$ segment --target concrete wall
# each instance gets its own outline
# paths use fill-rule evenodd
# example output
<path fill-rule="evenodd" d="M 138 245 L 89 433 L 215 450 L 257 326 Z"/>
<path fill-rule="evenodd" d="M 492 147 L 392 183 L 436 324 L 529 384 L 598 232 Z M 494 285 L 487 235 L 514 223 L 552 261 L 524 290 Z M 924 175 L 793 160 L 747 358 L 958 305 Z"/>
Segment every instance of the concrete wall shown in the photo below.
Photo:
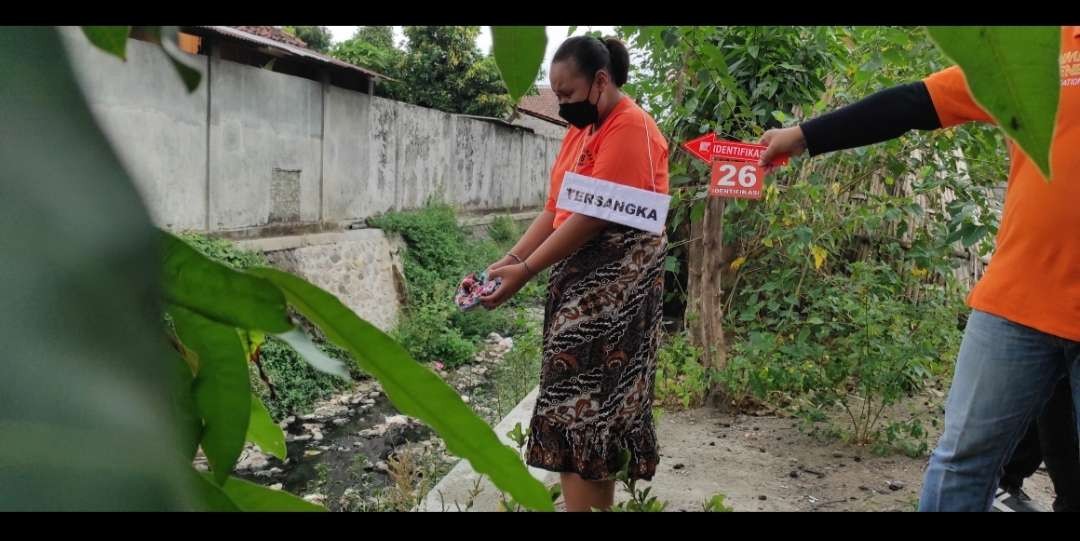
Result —
<path fill-rule="evenodd" d="M 369 96 L 331 86 L 327 88 L 323 153 L 325 164 L 323 175 L 324 219 L 331 221 L 344 221 L 356 216 L 371 216 L 395 207 L 395 185 L 393 164 L 387 161 L 395 158 L 394 153 L 387 153 L 387 145 L 373 145 L 371 141 L 386 141 L 390 137 L 393 124 L 393 110 L 374 110 Z M 378 122 L 380 114 L 384 122 Z"/>
<path fill-rule="evenodd" d="M 208 57 L 192 57 L 205 77 L 196 91 L 189 94 L 163 52 L 157 46 L 129 39 L 126 62 L 87 45 L 86 39 L 77 28 L 70 28 L 63 34 L 69 39 L 72 64 L 79 76 L 91 109 L 128 171 L 137 181 L 137 186 L 153 216 L 160 225 L 172 229 L 204 229 L 207 224 L 207 154 L 208 86 L 205 79 Z"/>
<path fill-rule="evenodd" d="M 210 174 L 210 229 L 215 230 L 230 230 L 275 223 L 312 223 L 320 220 L 322 169 L 322 85 L 318 82 L 216 59 L 211 59 L 209 152 Z"/>
<path fill-rule="evenodd" d="M 294 273 L 335 295 L 359 316 L 384 331 L 389 331 L 397 324 L 405 296 L 405 287 L 402 263 L 403 241 L 378 229 L 363 229 L 343 232 L 265 238 L 238 242 L 244 248 L 263 251 L 275 267 Z"/>
<path fill-rule="evenodd" d="M 91 47 L 76 27 L 64 29 L 74 67 L 98 121 L 131 172 L 158 223 L 168 228 L 221 232 L 283 230 L 280 226 L 353 223 L 386 211 L 419 208 L 429 199 L 451 202 L 468 211 L 532 209 L 544 204 L 550 168 L 560 141 L 523 130 L 371 96 L 322 83 L 205 56 L 193 56 L 205 76 L 196 92 L 188 95 L 166 56 L 154 45 L 129 39 L 127 63 Z"/>

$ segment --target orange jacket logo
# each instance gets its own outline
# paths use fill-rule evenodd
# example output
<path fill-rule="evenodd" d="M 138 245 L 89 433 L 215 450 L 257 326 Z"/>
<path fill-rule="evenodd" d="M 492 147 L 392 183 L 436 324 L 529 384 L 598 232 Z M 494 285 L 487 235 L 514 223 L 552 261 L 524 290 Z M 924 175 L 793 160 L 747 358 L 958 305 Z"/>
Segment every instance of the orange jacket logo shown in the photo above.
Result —
<path fill-rule="evenodd" d="M 1080 50 L 1065 51 L 1060 56 L 1060 75 L 1062 82 L 1062 86 L 1076 86 L 1080 85 L 1080 80 L 1073 80 L 1073 78 L 1080 78 Z"/>

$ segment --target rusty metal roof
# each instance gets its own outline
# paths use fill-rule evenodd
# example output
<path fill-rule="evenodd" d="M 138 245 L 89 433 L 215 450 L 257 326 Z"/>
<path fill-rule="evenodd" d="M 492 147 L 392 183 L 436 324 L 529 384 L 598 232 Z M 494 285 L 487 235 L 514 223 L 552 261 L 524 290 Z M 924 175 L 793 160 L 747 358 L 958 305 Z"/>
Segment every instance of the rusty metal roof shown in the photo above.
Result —
<path fill-rule="evenodd" d="M 453 116 L 467 118 L 491 123 L 514 129 L 521 130 L 531 133 L 535 133 L 535 130 L 527 126 L 515 124 L 505 119 L 494 117 L 477 115 L 463 114 L 453 114 Z"/>
<path fill-rule="evenodd" d="M 220 36 L 253 43 L 286 55 L 296 57 L 317 63 L 323 64 L 360 72 L 370 77 L 387 80 L 394 80 L 378 72 L 343 61 L 291 43 L 287 43 L 229 26 L 189 26 L 182 27 L 185 31 L 198 34 L 200 30 Z"/>
<path fill-rule="evenodd" d="M 522 97 L 517 107 L 518 111 L 543 120 L 562 126 L 566 126 L 569 124 L 558 115 L 559 108 L 558 99 L 550 86 L 537 86 L 538 95 Z"/>
<path fill-rule="evenodd" d="M 253 34 L 268 38 L 276 41 L 290 44 L 307 48 L 307 43 L 301 39 L 287 32 L 280 28 L 273 26 L 234 26 L 234 28 Z"/>

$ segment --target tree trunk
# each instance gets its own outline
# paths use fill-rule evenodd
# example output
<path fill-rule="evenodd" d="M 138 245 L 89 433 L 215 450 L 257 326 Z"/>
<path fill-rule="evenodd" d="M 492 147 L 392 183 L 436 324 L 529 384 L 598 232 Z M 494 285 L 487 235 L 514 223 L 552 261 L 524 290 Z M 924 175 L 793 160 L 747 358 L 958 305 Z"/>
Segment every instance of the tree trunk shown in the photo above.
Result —
<path fill-rule="evenodd" d="M 700 323 L 702 310 L 700 290 L 702 289 L 702 263 L 704 250 L 703 243 L 704 219 L 696 221 L 691 221 L 690 242 L 688 246 L 688 255 L 687 302 L 684 318 L 684 325 L 687 330 L 691 343 L 699 347 L 705 343 L 702 327 Z"/>
<path fill-rule="evenodd" d="M 692 223 L 692 240 L 689 250 L 689 265 L 687 326 L 692 343 L 703 350 L 702 363 L 707 367 L 719 370 L 726 364 L 726 349 L 722 325 L 723 311 L 721 279 L 723 268 L 723 215 L 725 203 L 724 198 L 709 198 L 705 210 L 704 217 L 700 222 Z"/>

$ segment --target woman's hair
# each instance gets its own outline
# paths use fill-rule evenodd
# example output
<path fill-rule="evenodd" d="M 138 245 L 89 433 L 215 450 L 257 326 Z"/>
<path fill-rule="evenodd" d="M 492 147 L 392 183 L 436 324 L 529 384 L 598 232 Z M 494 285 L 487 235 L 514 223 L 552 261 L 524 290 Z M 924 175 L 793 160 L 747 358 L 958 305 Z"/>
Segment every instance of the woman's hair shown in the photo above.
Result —
<path fill-rule="evenodd" d="M 618 39 L 614 37 L 607 37 L 602 40 L 591 36 L 575 36 L 564 41 L 557 50 L 552 62 L 558 62 L 573 58 L 579 70 L 588 77 L 593 77 L 600 69 L 607 69 L 611 75 L 613 81 L 617 87 L 621 87 L 627 82 L 629 66 L 629 54 L 625 45 Z"/>

